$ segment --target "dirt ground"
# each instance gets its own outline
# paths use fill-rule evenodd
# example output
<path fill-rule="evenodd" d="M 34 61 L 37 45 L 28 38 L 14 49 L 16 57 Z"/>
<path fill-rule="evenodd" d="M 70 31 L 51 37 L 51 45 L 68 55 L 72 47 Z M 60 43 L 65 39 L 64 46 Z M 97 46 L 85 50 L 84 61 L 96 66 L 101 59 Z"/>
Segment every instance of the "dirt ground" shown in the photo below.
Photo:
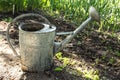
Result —
<path fill-rule="evenodd" d="M 86 70 L 87 69 L 88 71 L 95 70 L 96 70 L 100 73 L 95 73 L 99 75 L 99 80 L 120 80 L 120 40 L 119 40 L 115 37 L 113 37 L 109 35 L 101 33 L 89 28 L 87 28 L 82 31 L 68 44 L 66 46 L 61 52 L 63 53 L 62 56 L 65 57 L 71 58 L 71 60 L 75 60 L 77 62 L 73 65 L 68 65 L 61 71 L 55 71 L 54 69 L 55 67 L 60 65 L 61 63 L 60 61 L 55 58 L 54 60 L 54 64 L 55 66 L 50 70 L 45 72 L 37 73 L 26 73 L 21 70 L 21 68 L 20 59 L 15 56 L 10 48 L 9 49 L 8 43 L 6 40 L 6 30 L 7 26 L 9 23 L 2 20 L 3 18 L 8 17 L 15 17 L 7 14 L 5 15 L 0 15 L 0 58 L 0 80 L 91 80 L 93 79 L 88 78 L 83 75 L 83 73 L 74 72 L 75 70 L 76 72 L 75 67 L 78 67 L 81 72 Z M 73 31 L 76 27 L 72 24 L 70 24 L 65 21 L 64 21 L 57 19 L 53 19 L 49 17 L 47 15 L 47 18 L 49 18 L 50 22 L 56 25 L 57 27 L 57 32 L 66 31 Z M 19 52 L 18 42 L 17 44 L 16 41 L 13 41 L 15 45 L 14 45 L 17 51 Z M 66 37 L 60 36 L 56 38 L 59 41 Z M 117 35 L 120 35 L 120 33 L 117 33 Z"/>

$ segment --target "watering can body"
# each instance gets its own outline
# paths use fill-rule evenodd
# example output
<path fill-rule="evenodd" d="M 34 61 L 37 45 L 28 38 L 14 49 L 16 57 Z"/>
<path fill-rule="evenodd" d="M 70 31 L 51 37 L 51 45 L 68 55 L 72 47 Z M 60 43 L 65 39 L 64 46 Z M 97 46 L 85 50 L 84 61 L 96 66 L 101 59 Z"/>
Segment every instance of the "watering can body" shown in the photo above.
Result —
<path fill-rule="evenodd" d="M 93 6 L 92 8 L 91 6 L 89 15 L 90 14 L 89 18 L 85 21 L 75 30 L 70 33 L 69 34 L 62 42 L 54 42 L 55 37 L 57 33 L 56 32 L 56 28 L 55 26 L 50 24 L 50 22 L 45 18 L 40 15 L 31 13 L 30 14 L 26 14 L 16 17 L 11 23 L 8 27 L 7 30 L 7 40 L 9 44 L 9 45 L 13 51 L 15 55 L 19 57 L 20 56 L 21 63 L 22 65 L 21 67 L 23 71 L 33 72 L 37 72 L 44 71 L 50 69 L 53 64 L 53 56 L 62 49 L 65 45 L 66 44 L 71 41 L 74 37 L 75 36 L 76 36 L 78 32 L 84 28 L 82 27 L 86 27 L 86 26 L 90 21 L 94 20 L 99 21 L 99 16 L 97 12 L 94 8 Z M 34 16 L 38 18 L 40 17 L 40 18 L 44 19 L 46 23 L 24 23 L 19 25 L 19 41 L 20 51 L 20 55 L 18 55 L 11 42 L 10 43 L 9 35 L 9 31 L 11 27 L 12 23 L 18 22 L 16 21 L 22 18 L 27 16 L 28 17 Z M 66 34 L 68 33 L 64 33 L 62 34 Z"/>
<path fill-rule="evenodd" d="M 34 23 L 30 24 L 23 24 L 19 26 L 19 42 L 20 48 L 21 62 L 22 66 L 21 67 L 23 71 L 38 72 L 43 71 L 49 69 L 50 69 L 51 65 L 52 67 L 53 61 L 53 51 L 54 43 L 55 33 L 56 27 L 52 26 L 50 29 L 49 26 L 50 25 L 37 23 L 32 24 Z M 29 27 L 32 28 L 33 26 L 38 27 L 36 28 L 43 26 L 43 28 L 39 30 L 35 31 L 29 31 L 27 30 L 26 32 L 25 28 L 26 30 L 28 26 Z"/>

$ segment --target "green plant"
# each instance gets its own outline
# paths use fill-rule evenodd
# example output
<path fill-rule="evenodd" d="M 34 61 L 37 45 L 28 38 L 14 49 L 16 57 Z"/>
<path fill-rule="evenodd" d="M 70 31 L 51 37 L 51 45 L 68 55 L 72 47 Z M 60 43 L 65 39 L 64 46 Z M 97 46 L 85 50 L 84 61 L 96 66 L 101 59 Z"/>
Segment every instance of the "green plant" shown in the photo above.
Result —
<path fill-rule="evenodd" d="M 62 66 L 60 67 L 65 68 L 69 63 L 70 65 L 70 59 L 66 57 L 63 57 L 61 52 L 60 52 L 56 54 L 56 58 L 60 61 L 62 62 Z"/>
<path fill-rule="evenodd" d="M 61 61 L 62 59 L 62 52 L 59 52 L 55 55 L 57 59 Z"/>
<path fill-rule="evenodd" d="M 6 18 L 2 19 L 3 21 L 10 22 L 13 20 L 11 17 Z"/>
<path fill-rule="evenodd" d="M 26 4 L 27 2 L 26 6 L 27 4 L 27 8 L 31 10 L 38 9 L 40 8 L 40 2 L 42 1 L 38 0 L 27 0 Z"/>
<path fill-rule="evenodd" d="M 116 51 L 115 54 L 116 56 L 120 57 L 120 52 L 118 51 Z"/>
<path fill-rule="evenodd" d="M 97 64 L 101 61 L 98 59 L 99 58 L 95 59 L 95 63 Z"/>
<path fill-rule="evenodd" d="M 54 16 L 58 17 L 56 16 L 61 16 L 63 20 L 66 20 L 77 25 L 77 26 L 81 24 L 89 15 L 88 10 L 90 6 L 94 6 L 96 8 L 100 15 L 101 19 L 101 22 L 99 27 L 98 24 L 95 24 L 95 28 L 96 26 L 98 30 L 103 31 L 111 31 L 116 32 L 114 31 L 119 31 L 120 29 L 119 24 L 120 26 L 120 0 L 98 0 L 100 1 L 96 0 L 0 0 L 0 11 L 3 12 L 8 12 L 13 10 L 13 5 L 15 5 L 15 12 L 27 10 L 28 9 L 33 10 L 38 9 L 42 9 L 48 12 L 50 15 Z"/>
<path fill-rule="evenodd" d="M 107 56 L 108 55 L 104 54 L 102 56 L 102 60 L 105 60 Z"/>
<path fill-rule="evenodd" d="M 57 67 L 53 70 L 56 71 L 62 71 L 64 69 L 61 67 Z"/>
<path fill-rule="evenodd" d="M 94 0 L 83 0 L 85 1 L 77 0 L 50 0 L 50 7 L 52 8 L 50 8 L 52 12 L 53 13 L 57 11 L 57 13 L 61 14 L 63 15 L 63 19 L 65 19 L 74 23 L 77 25 L 78 25 L 88 17 L 88 10 L 90 6 L 94 6 L 99 12 L 101 17 L 101 22 L 100 27 L 98 27 L 99 30 L 108 31 L 114 31 L 112 32 L 120 30 L 119 24 L 117 24 L 120 20 L 120 8 L 119 4 L 120 6 L 120 1 L 118 0 L 98 0 L 100 1 Z"/>
<path fill-rule="evenodd" d="M 112 56 L 112 58 L 110 58 L 108 63 L 111 64 L 112 64 L 116 61 L 115 60 Z"/>
<path fill-rule="evenodd" d="M 100 72 L 97 71 L 92 70 L 88 71 L 84 71 L 83 74 L 84 72 L 84 77 L 91 80 L 100 80 L 98 73 Z"/>
<path fill-rule="evenodd" d="M 27 10 L 26 9 L 26 5 L 25 7 L 26 0 L 14 0 L 13 6 L 14 4 L 15 6 L 15 10 L 16 12 L 21 11 Z"/>
<path fill-rule="evenodd" d="M 0 0 L 0 12 L 8 12 L 12 10 L 13 4 L 14 1 L 12 0 Z"/>

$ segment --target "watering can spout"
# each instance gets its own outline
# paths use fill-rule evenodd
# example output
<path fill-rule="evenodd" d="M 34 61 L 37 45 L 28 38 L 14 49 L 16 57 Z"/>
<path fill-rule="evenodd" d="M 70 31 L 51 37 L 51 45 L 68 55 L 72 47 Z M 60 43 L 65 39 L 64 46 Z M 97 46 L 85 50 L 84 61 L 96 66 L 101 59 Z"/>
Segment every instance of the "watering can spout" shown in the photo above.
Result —
<path fill-rule="evenodd" d="M 95 8 L 91 6 L 89 9 L 89 18 L 82 23 L 79 27 L 72 32 L 69 34 L 71 35 L 69 35 L 61 42 L 55 42 L 54 45 L 54 53 L 56 53 L 60 51 L 65 45 L 66 44 L 72 40 L 77 34 L 79 32 L 84 28 L 85 28 L 88 23 L 94 20 L 95 21 L 100 22 L 100 18 L 98 13 Z"/>
<path fill-rule="evenodd" d="M 89 16 L 94 20 L 100 23 L 100 17 L 98 13 L 94 7 L 92 5 L 89 9 Z"/>

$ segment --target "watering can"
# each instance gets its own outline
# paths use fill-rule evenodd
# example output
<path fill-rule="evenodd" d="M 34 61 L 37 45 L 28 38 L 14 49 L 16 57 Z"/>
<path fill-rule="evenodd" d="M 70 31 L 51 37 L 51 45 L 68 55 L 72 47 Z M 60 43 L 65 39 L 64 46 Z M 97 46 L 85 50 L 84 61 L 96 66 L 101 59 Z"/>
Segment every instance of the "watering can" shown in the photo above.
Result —
<path fill-rule="evenodd" d="M 37 72 L 44 71 L 50 69 L 53 64 L 53 56 L 62 49 L 65 45 L 66 44 L 74 38 L 77 34 L 79 32 L 90 22 L 94 20 L 97 21 L 99 21 L 99 16 L 97 12 L 94 7 L 90 7 L 89 12 L 89 18 L 85 21 L 75 30 L 71 32 L 66 32 L 56 33 L 56 27 L 49 22 L 46 18 L 38 14 L 31 13 L 23 14 L 19 16 L 14 19 L 13 20 L 8 26 L 7 31 L 7 40 L 10 47 L 13 51 L 16 56 L 20 58 L 21 63 L 21 67 L 23 71 L 32 72 Z M 34 16 L 34 17 L 43 19 L 45 21 L 44 23 L 42 22 L 27 23 L 23 23 L 19 24 L 19 39 L 20 53 L 19 55 L 15 49 L 14 49 L 13 45 L 10 40 L 9 33 L 10 35 L 9 31 L 12 25 L 22 18 L 27 17 L 32 17 L 30 16 Z M 55 42 L 54 40 L 56 35 L 63 35 L 70 34 L 61 42 Z"/>

